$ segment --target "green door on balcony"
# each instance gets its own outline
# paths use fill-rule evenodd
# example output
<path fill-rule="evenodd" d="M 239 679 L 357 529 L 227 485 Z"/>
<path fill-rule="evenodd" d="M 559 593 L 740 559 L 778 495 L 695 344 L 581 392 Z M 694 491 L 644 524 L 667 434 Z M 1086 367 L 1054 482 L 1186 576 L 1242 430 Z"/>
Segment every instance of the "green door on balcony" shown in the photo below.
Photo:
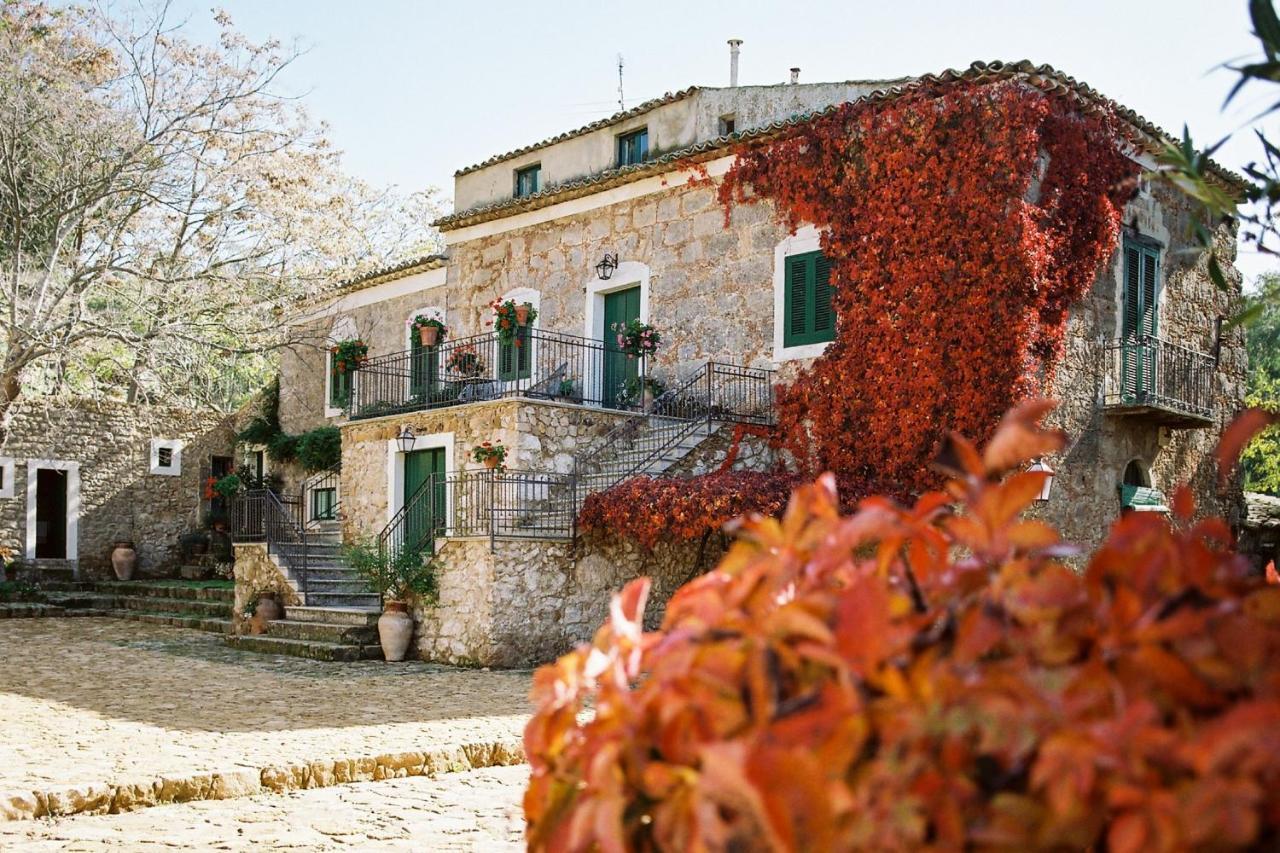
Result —
<path fill-rule="evenodd" d="M 1156 390 L 1156 372 L 1158 300 L 1158 250 L 1144 243 L 1127 239 L 1124 243 L 1124 283 L 1121 308 L 1121 387 L 1122 398 L 1126 404 L 1144 403 Z"/>
<path fill-rule="evenodd" d="M 617 346 L 615 324 L 624 324 L 640 318 L 640 304 L 641 288 L 638 286 L 604 295 L 604 320 L 603 344 L 604 348 L 603 381 L 603 406 L 616 407 L 627 381 L 639 376 L 639 360 L 627 357 Z"/>
<path fill-rule="evenodd" d="M 439 386 L 439 359 L 438 348 L 423 345 L 417 332 L 413 330 L 410 347 L 410 391 L 413 403 L 424 405 L 430 405 Z"/>
<path fill-rule="evenodd" d="M 445 474 L 445 452 L 443 447 L 405 453 L 403 506 L 408 507 L 404 521 L 404 548 L 411 549 L 421 547 L 429 551 L 433 546 L 431 531 L 444 526 L 446 493 Z M 431 480 L 432 486 L 425 486 Z"/>

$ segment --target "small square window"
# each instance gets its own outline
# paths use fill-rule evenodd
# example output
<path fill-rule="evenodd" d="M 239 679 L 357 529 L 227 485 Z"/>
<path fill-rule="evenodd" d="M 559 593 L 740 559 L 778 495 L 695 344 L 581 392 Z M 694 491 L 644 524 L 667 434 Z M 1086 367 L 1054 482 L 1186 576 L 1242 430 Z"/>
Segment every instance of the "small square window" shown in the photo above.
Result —
<path fill-rule="evenodd" d="M 181 472 L 181 456 L 183 444 L 182 440 L 152 439 L 150 449 L 149 470 L 151 474 L 167 476 L 178 476 Z"/>
<path fill-rule="evenodd" d="M 618 167 L 642 163 L 648 159 L 649 148 L 647 127 L 618 136 Z"/>
<path fill-rule="evenodd" d="M 728 114 L 720 117 L 719 122 L 719 135 L 726 136 L 735 133 L 736 127 L 736 118 L 734 114 Z"/>
<path fill-rule="evenodd" d="M 535 194 L 541 189 L 540 170 L 540 164 L 535 164 L 517 170 L 515 174 L 515 198 L 521 198 Z"/>

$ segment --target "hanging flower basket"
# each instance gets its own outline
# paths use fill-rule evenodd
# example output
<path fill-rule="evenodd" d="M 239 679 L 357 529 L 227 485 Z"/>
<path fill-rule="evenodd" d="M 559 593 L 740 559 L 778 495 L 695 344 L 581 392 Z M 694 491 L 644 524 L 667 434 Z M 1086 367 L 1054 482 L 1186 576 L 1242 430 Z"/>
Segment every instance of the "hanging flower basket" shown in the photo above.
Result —
<path fill-rule="evenodd" d="M 517 304 L 512 300 L 495 299 L 489 306 L 493 311 L 492 324 L 497 334 L 500 343 L 521 346 L 522 342 L 518 334 L 519 329 L 529 326 L 538 316 L 538 310 L 529 302 Z"/>
<path fill-rule="evenodd" d="M 615 332 L 617 348 L 631 359 L 654 354 L 661 342 L 661 334 L 652 326 L 635 319 L 626 323 L 614 323 L 611 329 Z"/>
<path fill-rule="evenodd" d="M 440 341 L 444 340 L 447 334 L 447 328 L 441 320 L 427 317 L 423 315 L 417 315 L 412 322 L 419 336 L 420 343 L 424 346 L 432 347 L 437 345 Z"/>
<path fill-rule="evenodd" d="M 340 342 L 332 347 L 334 369 L 340 374 L 356 370 L 368 360 L 368 346 L 360 339 L 349 339 Z"/>

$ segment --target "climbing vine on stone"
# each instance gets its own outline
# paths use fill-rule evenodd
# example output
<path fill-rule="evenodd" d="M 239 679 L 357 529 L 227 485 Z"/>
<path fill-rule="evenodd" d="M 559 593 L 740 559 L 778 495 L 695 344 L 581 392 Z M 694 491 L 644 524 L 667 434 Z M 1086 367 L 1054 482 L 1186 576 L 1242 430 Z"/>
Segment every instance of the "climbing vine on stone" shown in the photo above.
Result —
<path fill-rule="evenodd" d="M 830 259 L 837 327 L 835 341 L 790 384 L 778 387 L 775 444 L 796 474 L 807 477 L 831 470 L 845 506 L 870 492 L 905 497 L 937 485 L 929 464 L 948 429 L 985 440 L 1005 410 L 1046 386 L 1063 349 L 1068 308 L 1086 293 L 1117 244 L 1123 209 L 1136 184 L 1137 166 L 1123 154 L 1119 120 L 1015 80 L 992 83 L 937 83 L 887 101 L 848 103 L 776 137 L 745 145 L 718 190 L 727 221 L 734 204 L 770 202 L 788 226 L 815 225 L 822 233 L 822 251 Z M 647 530 L 630 532 L 641 541 L 674 532 L 692 537 L 725 523 L 722 474 L 680 481 L 681 501 L 664 501 L 687 514 L 700 502 L 706 506 L 696 523 L 643 513 Z M 584 527 L 613 523 L 636 506 L 652 506 L 642 486 L 632 481 L 584 506 Z M 654 480 L 647 488 L 663 496 L 674 487 Z"/>

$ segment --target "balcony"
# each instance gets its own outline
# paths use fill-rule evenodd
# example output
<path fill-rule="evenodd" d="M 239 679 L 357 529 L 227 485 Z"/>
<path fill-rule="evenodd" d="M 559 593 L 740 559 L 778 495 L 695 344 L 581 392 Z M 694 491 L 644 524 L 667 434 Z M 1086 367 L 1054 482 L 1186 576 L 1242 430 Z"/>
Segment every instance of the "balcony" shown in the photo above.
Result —
<path fill-rule="evenodd" d="M 636 408 L 640 401 L 636 378 L 644 372 L 643 359 L 633 359 L 602 341 L 528 328 L 522 332 L 518 343 L 501 343 L 494 332 L 448 341 L 434 347 L 427 347 L 370 358 L 355 372 L 348 409 L 351 419 L 363 419 L 518 396 L 627 410 Z"/>
<path fill-rule="evenodd" d="M 1104 359 L 1104 410 L 1111 415 L 1142 418 L 1152 423 L 1173 428 L 1192 428 L 1212 425 L 1217 387 L 1217 364 L 1213 356 L 1152 336 L 1132 336 L 1107 344 Z"/>

